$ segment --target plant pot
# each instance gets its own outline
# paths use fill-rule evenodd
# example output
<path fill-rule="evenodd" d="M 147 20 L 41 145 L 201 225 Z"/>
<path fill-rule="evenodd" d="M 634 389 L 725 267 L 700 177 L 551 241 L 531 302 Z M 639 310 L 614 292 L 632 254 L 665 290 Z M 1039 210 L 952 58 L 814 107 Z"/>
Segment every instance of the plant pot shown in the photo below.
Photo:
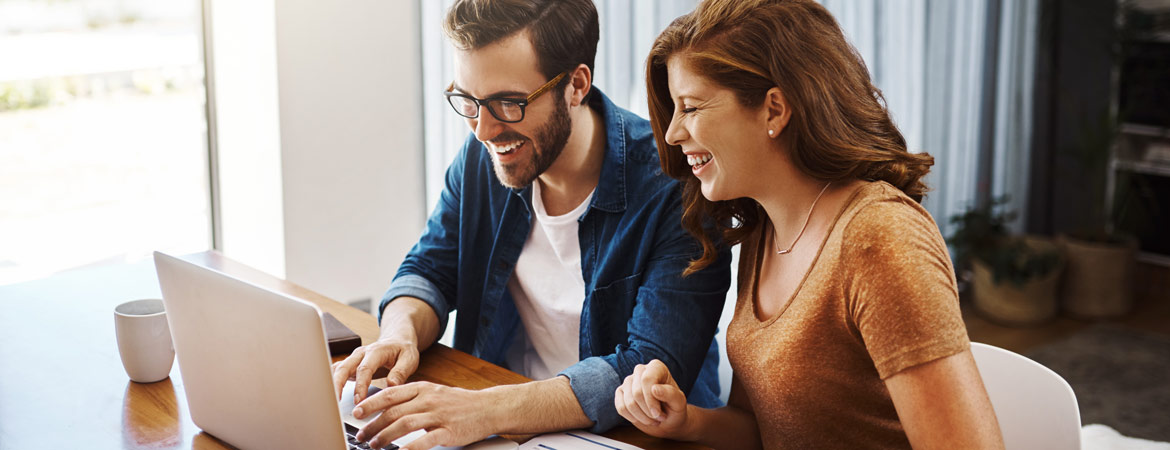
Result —
<path fill-rule="evenodd" d="M 1131 240 L 1123 244 L 1102 243 L 1082 240 L 1062 235 L 1059 240 L 1065 251 L 1067 262 L 1065 274 L 1061 288 L 1061 297 L 1064 309 L 1070 315 L 1083 318 L 1095 319 L 1117 317 L 1127 314 L 1133 306 L 1133 278 L 1137 246 L 1136 241 Z"/>
<path fill-rule="evenodd" d="M 1062 270 L 1060 266 L 1045 275 L 1034 278 L 1020 285 L 1009 282 L 996 283 L 991 269 L 982 261 L 972 260 L 973 278 L 972 282 L 974 306 L 979 313 L 991 321 L 1006 325 L 1019 326 L 1035 325 L 1055 318 L 1058 308 L 1058 295 Z M 1056 244 L 1030 236 L 1027 240 L 1029 247 L 1040 248 L 1057 249 Z"/>

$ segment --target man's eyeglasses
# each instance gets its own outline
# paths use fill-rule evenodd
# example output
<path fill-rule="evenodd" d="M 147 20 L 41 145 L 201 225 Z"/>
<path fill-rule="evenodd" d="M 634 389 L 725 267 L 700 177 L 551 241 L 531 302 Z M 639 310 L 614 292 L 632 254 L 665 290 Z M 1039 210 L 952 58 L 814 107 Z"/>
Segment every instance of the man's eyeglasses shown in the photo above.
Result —
<path fill-rule="evenodd" d="M 467 118 L 478 118 L 480 106 L 485 106 L 494 118 L 502 122 L 511 123 L 521 122 L 524 118 L 526 106 L 556 85 L 567 73 L 562 72 L 544 84 L 525 98 L 516 98 L 496 97 L 481 99 L 453 91 L 454 83 L 449 86 L 444 94 L 456 113 Z"/>

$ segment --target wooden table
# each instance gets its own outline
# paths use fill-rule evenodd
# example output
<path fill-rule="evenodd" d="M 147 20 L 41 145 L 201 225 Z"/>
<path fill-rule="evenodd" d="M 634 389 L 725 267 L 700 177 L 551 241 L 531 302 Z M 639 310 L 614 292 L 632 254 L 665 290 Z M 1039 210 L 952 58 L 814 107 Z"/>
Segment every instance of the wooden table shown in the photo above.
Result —
<path fill-rule="evenodd" d="M 114 331 L 113 308 L 124 301 L 161 296 L 152 260 L 135 263 L 89 268 L 62 273 L 46 279 L 0 287 L 0 449 L 63 447 L 148 449 L 161 448 L 221 449 L 230 447 L 196 427 L 189 417 L 181 375 L 176 363 L 169 379 L 148 385 L 130 382 L 121 365 Z M 422 354 L 419 370 L 410 378 L 472 389 L 526 382 L 528 378 L 456 350 L 437 344 Z M 374 341 L 379 333 L 374 316 L 222 256 L 216 251 L 184 257 L 251 282 L 313 302 L 359 334 L 364 344 Z M 684 444 L 652 438 L 629 426 L 608 432 L 606 436 L 646 448 L 700 448 Z"/>

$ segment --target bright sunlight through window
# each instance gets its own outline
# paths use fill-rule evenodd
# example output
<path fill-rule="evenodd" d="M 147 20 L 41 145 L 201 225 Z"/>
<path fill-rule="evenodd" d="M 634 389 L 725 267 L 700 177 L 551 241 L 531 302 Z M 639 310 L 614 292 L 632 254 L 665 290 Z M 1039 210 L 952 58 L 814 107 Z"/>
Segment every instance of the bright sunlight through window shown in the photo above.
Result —
<path fill-rule="evenodd" d="M 0 285 L 42 277 L 75 267 L 142 259 L 157 249 L 181 254 L 206 250 L 211 246 L 207 132 L 202 55 L 200 5 L 198 0 L 0 0 Z"/>

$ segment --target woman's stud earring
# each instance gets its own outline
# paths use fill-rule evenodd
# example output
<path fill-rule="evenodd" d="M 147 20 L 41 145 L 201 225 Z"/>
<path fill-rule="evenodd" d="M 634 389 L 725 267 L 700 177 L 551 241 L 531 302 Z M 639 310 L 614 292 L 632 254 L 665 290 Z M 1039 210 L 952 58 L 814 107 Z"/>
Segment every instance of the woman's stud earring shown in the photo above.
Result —
<path fill-rule="evenodd" d="M 768 131 L 768 135 L 771 136 L 775 135 L 774 134 L 774 131 L 770 129 Z"/>

